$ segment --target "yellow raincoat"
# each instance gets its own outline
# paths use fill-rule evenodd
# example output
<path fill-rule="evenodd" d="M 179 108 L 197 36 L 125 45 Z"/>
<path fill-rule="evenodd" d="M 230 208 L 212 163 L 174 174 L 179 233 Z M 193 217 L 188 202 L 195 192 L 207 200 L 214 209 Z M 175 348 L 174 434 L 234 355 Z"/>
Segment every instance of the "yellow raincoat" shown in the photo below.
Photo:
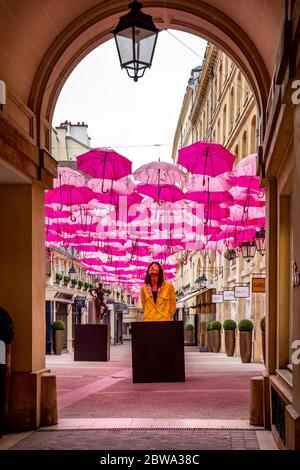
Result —
<path fill-rule="evenodd" d="M 174 287 L 170 282 L 164 281 L 158 293 L 156 303 L 154 301 L 151 291 L 146 284 L 142 286 L 141 291 L 141 301 L 144 312 L 144 321 L 171 321 L 176 310 L 176 302 L 175 291 Z"/>

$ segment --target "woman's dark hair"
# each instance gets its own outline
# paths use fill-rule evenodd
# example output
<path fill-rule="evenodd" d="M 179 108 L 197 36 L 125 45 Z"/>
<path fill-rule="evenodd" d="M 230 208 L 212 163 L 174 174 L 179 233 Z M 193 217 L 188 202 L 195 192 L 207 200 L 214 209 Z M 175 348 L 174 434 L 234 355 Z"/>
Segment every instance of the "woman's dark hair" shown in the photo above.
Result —
<path fill-rule="evenodd" d="M 0 340 L 5 342 L 3 343 L 8 344 L 10 344 L 13 338 L 14 334 L 14 326 L 11 318 L 9 314 L 4 308 L 0 307 Z"/>
<path fill-rule="evenodd" d="M 160 263 L 154 261 L 150 263 L 147 269 L 145 280 L 145 284 L 150 284 L 151 286 L 151 278 L 149 272 L 151 266 L 155 264 L 156 265 L 159 267 L 158 282 L 158 288 L 159 286 L 160 288 L 164 281 L 164 274 L 162 266 L 161 267 Z"/>

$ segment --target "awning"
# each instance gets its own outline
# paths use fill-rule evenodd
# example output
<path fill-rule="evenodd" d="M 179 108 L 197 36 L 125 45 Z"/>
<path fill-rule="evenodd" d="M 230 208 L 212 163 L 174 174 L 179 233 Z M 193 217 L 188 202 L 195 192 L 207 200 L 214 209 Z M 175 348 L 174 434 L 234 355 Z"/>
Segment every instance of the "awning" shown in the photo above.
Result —
<path fill-rule="evenodd" d="M 199 292 L 203 292 L 203 289 L 202 291 L 198 290 L 184 297 L 177 301 L 176 306 L 176 308 L 181 308 L 194 306 L 196 303 L 196 297 L 201 293 Z"/>
<path fill-rule="evenodd" d="M 197 304 L 197 300 L 196 298 L 197 296 L 205 294 L 210 291 L 214 292 L 214 288 L 208 287 L 210 288 L 203 289 L 199 289 L 190 294 L 189 294 L 182 298 L 178 300 L 176 304 L 176 308 L 192 307 L 193 306 Z M 196 314 L 196 309 L 194 311 Z"/>

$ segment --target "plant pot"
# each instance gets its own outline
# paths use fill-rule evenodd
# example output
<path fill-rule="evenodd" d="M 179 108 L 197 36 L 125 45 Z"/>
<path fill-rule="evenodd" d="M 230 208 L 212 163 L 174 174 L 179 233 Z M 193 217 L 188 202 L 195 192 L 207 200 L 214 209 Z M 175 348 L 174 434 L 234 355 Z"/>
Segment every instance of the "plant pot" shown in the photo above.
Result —
<path fill-rule="evenodd" d="M 236 342 L 235 335 L 235 330 L 224 330 L 225 332 L 225 348 L 227 356 L 230 357 L 234 356 L 235 346 Z"/>
<path fill-rule="evenodd" d="M 239 334 L 240 352 L 240 356 L 243 363 L 248 363 L 251 361 L 252 347 L 252 331 L 240 331 Z"/>
<path fill-rule="evenodd" d="M 213 352 L 212 343 L 212 332 L 213 331 L 209 330 L 207 332 L 207 348 L 209 352 Z"/>
<path fill-rule="evenodd" d="M 188 343 L 193 343 L 194 341 L 194 330 L 185 330 L 185 342 Z"/>
<path fill-rule="evenodd" d="M 266 349 L 265 344 L 266 346 L 265 341 L 265 331 L 260 332 L 262 333 L 262 350 L 264 365 L 266 362 Z"/>
<path fill-rule="evenodd" d="M 212 337 L 212 349 L 214 353 L 219 353 L 221 345 L 221 339 L 220 330 L 213 330 L 211 331 Z"/>
<path fill-rule="evenodd" d="M 63 342 L 64 336 L 64 330 L 54 330 L 54 346 L 53 344 L 54 349 L 54 353 L 57 355 L 61 355 L 62 353 Z"/>

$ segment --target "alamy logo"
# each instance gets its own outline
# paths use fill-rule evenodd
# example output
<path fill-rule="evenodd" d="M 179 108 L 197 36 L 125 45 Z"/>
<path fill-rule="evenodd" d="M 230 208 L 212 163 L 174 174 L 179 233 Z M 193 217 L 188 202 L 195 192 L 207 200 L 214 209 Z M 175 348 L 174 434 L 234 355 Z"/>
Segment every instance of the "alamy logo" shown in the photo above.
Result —
<path fill-rule="evenodd" d="M 292 350 L 296 349 L 295 350 L 292 354 L 291 360 L 293 365 L 299 365 L 300 363 L 300 340 L 294 340 L 291 346 Z"/>
<path fill-rule="evenodd" d="M 0 364 L 6 364 L 6 346 L 4 342 L 5 341 L 0 340 Z"/>
<path fill-rule="evenodd" d="M 295 89 L 291 96 L 292 103 L 296 105 L 300 104 L 300 80 L 294 80 L 291 85 L 292 89 Z"/>

